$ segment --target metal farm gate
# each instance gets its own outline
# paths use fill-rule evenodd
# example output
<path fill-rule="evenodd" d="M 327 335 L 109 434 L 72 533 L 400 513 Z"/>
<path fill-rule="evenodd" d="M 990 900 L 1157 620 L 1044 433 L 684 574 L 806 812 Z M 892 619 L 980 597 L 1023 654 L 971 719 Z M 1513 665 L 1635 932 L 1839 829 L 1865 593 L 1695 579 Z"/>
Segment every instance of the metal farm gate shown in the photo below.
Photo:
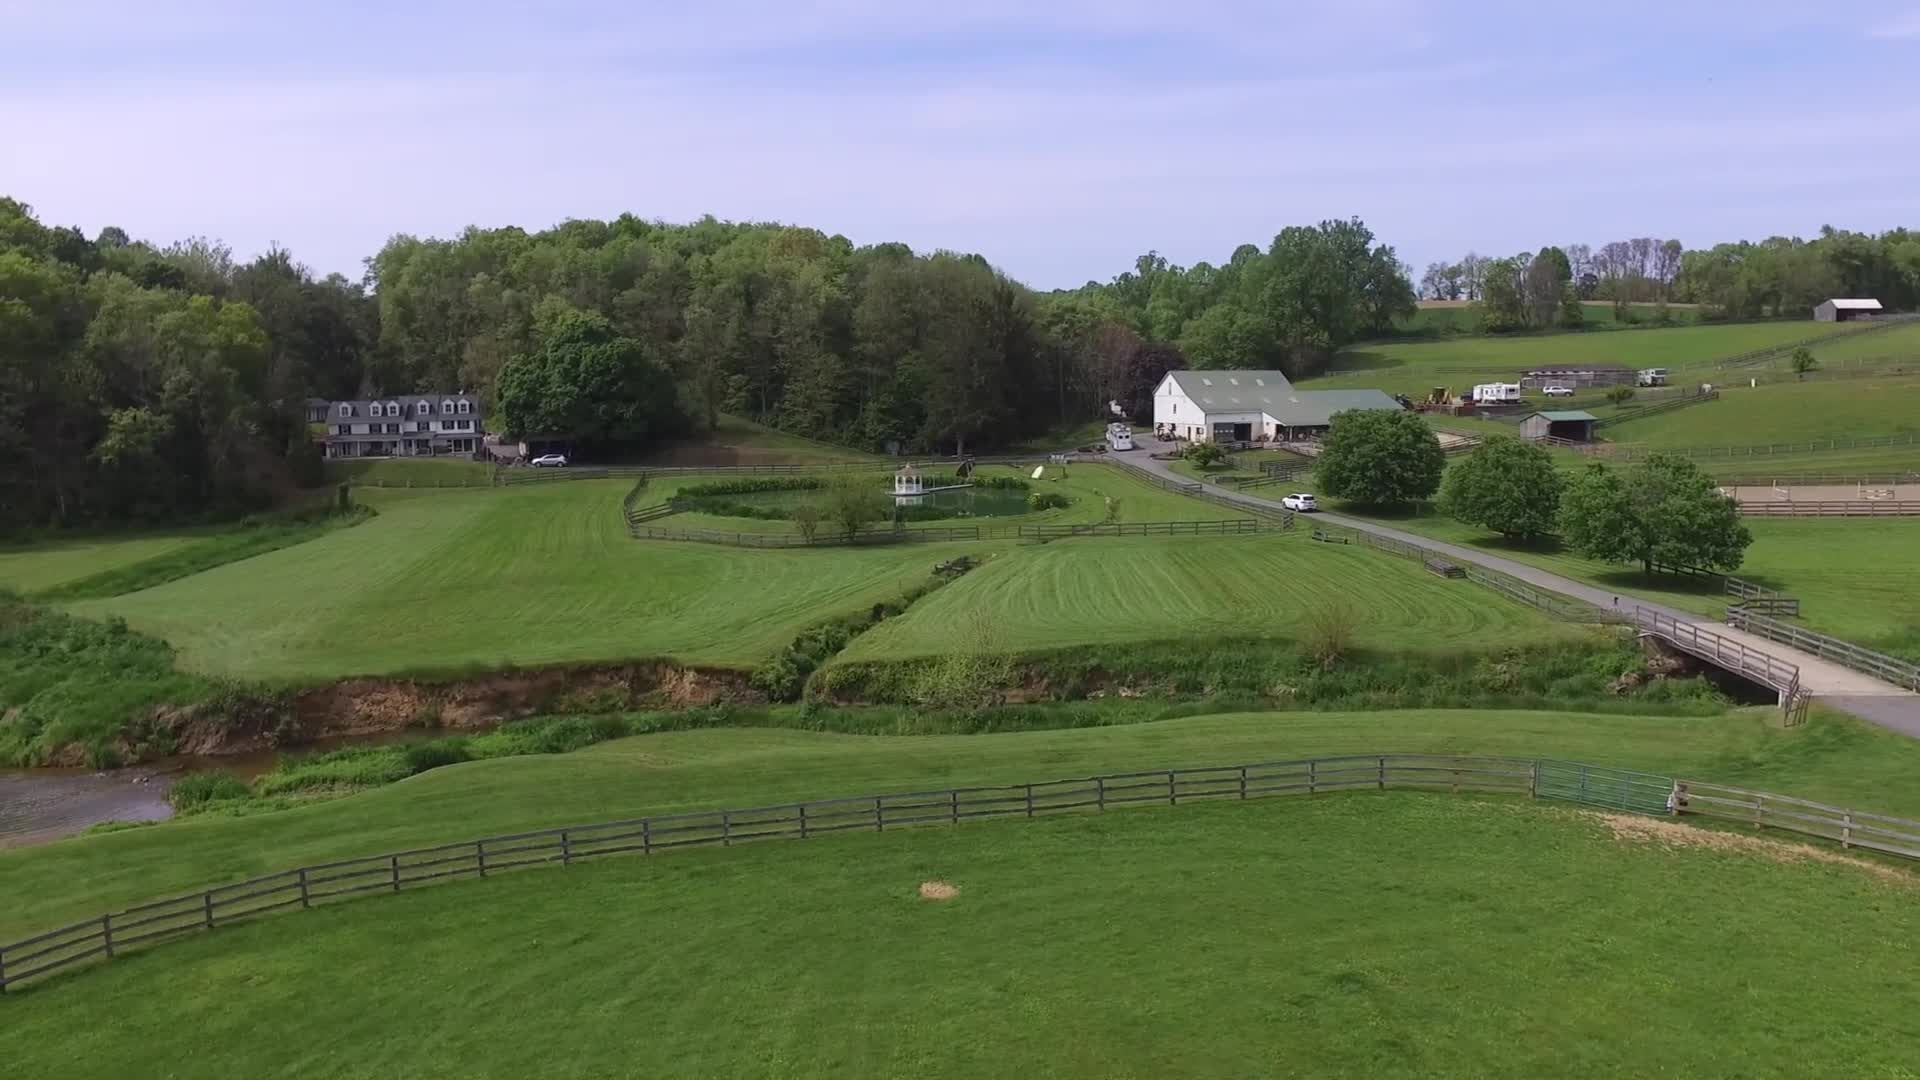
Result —
<path fill-rule="evenodd" d="M 1663 815 L 1668 813 L 1668 799 L 1676 787 L 1672 777 L 1542 758 L 1536 765 L 1535 791 L 1538 797 L 1643 814 Z"/>

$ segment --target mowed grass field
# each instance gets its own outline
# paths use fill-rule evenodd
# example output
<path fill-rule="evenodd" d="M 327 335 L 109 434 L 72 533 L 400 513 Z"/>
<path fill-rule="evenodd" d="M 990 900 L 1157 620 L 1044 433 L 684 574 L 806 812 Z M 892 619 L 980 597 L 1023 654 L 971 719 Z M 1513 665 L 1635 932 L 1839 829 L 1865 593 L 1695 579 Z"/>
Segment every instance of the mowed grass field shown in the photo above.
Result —
<path fill-rule="evenodd" d="M 1876 649 L 1920 661 L 1920 518 L 1849 519 L 1748 518 L 1744 522 L 1755 538 L 1737 575 L 1802 599 L 1802 616 L 1796 623 Z M 1716 580 L 1644 576 L 1637 566 L 1599 563 L 1561 549 L 1551 541 L 1523 546 L 1430 511 L 1389 519 L 1396 527 L 1525 562 L 1572 578 L 1705 615 L 1720 617 L 1729 601 Z"/>
<path fill-rule="evenodd" d="M 630 483 L 611 479 L 444 493 L 365 489 L 360 496 L 381 513 L 363 525 L 140 592 L 71 606 L 79 615 L 125 617 L 133 627 L 173 643 L 184 666 L 205 672 L 259 679 L 311 680 L 361 674 L 670 656 L 687 663 L 751 666 L 785 644 L 805 625 L 897 596 L 962 548 L 929 544 L 853 550 L 756 551 L 705 545 L 637 542 L 626 534 L 620 505 Z"/>
<path fill-rule="evenodd" d="M 1910 943 L 1920 932 L 1920 879 L 1762 854 L 1618 839 L 1602 816 L 1507 800 L 1381 793 L 1151 809 L 1034 822 L 1005 821 L 713 850 L 543 870 L 290 915 L 177 943 L 6 1001 L 11 1061 L 21 1075 L 114 1078 L 137 1075 L 357 1077 L 1128 1077 L 1289 1075 L 1380 1077 L 1900 1076 L 1920 1052 L 1909 1001 Z M 935 904 L 916 895 L 928 879 L 956 885 L 958 896 Z"/>
<path fill-rule="evenodd" d="M 909 523 L 908 528 L 942 528 L 955 527 L 1008 528 L 1021 525 L 1095 524 L 1104 521 L 1108 497 L 1121 501 L 1121 522 L 1208 521 L 1248 517 L 1244 512 L 1195 499 L 1150 484 L 1123 467 L 1103 464 L 1072 464 L 1062 478 L 1057 468 L 1049 466 L 1044 479 L 1030 480 L 1032 466 L 989 465 L 978 467 L 977 476 L 1027 479 L 1031 493 L 1061 493 L 1073 500 L 1068 507 L 1037 512 Z M 796 531 L 792 521 L 737 517 L 689 512 L 652 520 L 649 524 L 659 528 L 714 530 L 724 532 L 791 534 Z M 681 489 L 734 478 L 731 474 L 705 473 L 650 478 L 637 503 L 644 506 L 667 502 Z M 863 471 L 819 474 L 831 480 L 865 483 L 884 493 L 892 490 L 893 469 L 882 466 L 870 474 Z M 836 528 L 830 520 L 819 525 L 823 536 Z"/>
<path fill-rule="evenodd" d="M 187 547 L 203 537 L 200 533 L 178 533 L 47 541 L 30 545 L 0 547 L 0 588 L 30 594 L 106 571 L 128 566 Z"/>
<path fill-rule="evenodd" d="M 1720 399 L 1638 420 L 1626 420 L 1603 428 L 1601 434 L 1610 442 L 1660 447 L 1751 446 L 1770 443 L 1798 443 L 1851 436 L 1879 436 L 1920 432 L 1920 376 L 1897 378 L 1767 383 L 1758 387 L 1736 386 L 1725 389 Z M 1803 456 L 1821 457 L 1824 451 Z"/>
<path fill-rule="evenodd" d="M 850 661 L 938 655 L 955 648 L 957 628 L 987 625 L 999 651 L 1030 651 L 1071 645 L 1161 640 L 1186 636 L 1247 635 L 1295 638 L 1317 611 L 1340 606 L 1354 615 L 1357 645 L 1397 651 L 1454 651 L 1536 642 L 1579 631 L 1465 581 L 1441 579 L 1415 564 L 1358 546 L 1319 544 L 1296 532 L 1194 541 L 1131 538 L 1056 543 L 1010 551 L 857 639 L 840 657 Z"/>
<path fill-rule="evenodd" d="M 1920 918 L 1913 878 L 1719 848 L 1622 842 L 1596 817 L 1534 802 L 1389 792 L 1133 810 L 1109 815 L 860 834 L 547 869 L 296 913 L 183 940 L 6 999 L 10 1059 L 23 1076 L 366 1076 L 1265 1075 L 1310 1060 L 1313 1076 L 1535 1076 L 1575 1067 L 1584 1075 L 1895 1076 L 1920 1048 L 1903 987 Z M 1556 755 L 1785 790 L 1841 804 L 1913 813 L 1920 744 L 1825 712 L 1788 731 L 1752 711 L 1713 717 L 1623 717 L 1541 712 L 1220 715 L 1122 727 L 982 736 L 888 738 L 761 730 L 688 731 L 622 740 L 577 753 L 454 765 L 357 796 L 246 818 L 205 817 L 0 853 L 12 897 L 0 914 L 3 938 L 129 902 L 283 866 L 484 834 L 701 807 L 1390 749 Z M 958 898 L 934 905 L 915 893 L 930 878 L 959 886 Z M 443 1037 L 450 994 L 475 1021 Z"/>
<path fill-rule="evenodd" d="M 333 459 L 326 463 L 327 479 L 332 483 L 343 482 L 395 487 L 483 487 L 492 485 L 497 468 L 493 464 L 452 457 L 434 458 L 398 458 L 342 461 Z"/>
<path fill-rule="evenodd" d="M 1338 355 L 1329 374 L 1301 382 L 1304 389 L 1373 387 L 1418 398 L 1435 386 L 1448 386 L 1458 395 L 1480 382 L 1515 381 L 1528 368 L 1589 363 L 1632 368 L 1665 367 L 1679 372 L 1711 366 L 1716 361 L 1758 349 L 1802 340 L 1821 334 L 1822 326 L 1809 321 L 1786 321 L 1594 333 L 1573 333 L 1511 337 L 1475 337 L 1433 342 L 1394 342 L 1361 344 Z"/>

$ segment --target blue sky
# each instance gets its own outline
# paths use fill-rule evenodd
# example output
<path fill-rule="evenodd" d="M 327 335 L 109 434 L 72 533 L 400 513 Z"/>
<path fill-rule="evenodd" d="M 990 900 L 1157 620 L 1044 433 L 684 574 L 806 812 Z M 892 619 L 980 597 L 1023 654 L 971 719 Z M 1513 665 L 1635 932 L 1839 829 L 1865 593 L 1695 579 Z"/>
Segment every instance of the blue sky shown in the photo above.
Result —
<path fill-rule="evenodd" d="M 870 242 L 977 251 L 1036 288 L 1110 278 L 1150 247 L 1178 262 L 1216 261 L 1289 225 L 1359 215 L 1408 262 L 1641 235 L 1674 236 L 1691 245 L 1836 225 L 1864 229 L 1920 224 L 1920 0 L 1723 2 L 1491 3 L 1053 0 L 622 3 L 278 3 L 273 0 L 0 0 L 1 192 L 27 201 L 51 224 L 119 225 L 147 239 L 215 236 L 245 257 L 278 242 L 316 270 L 351 274 L 394 232 L 447 236 L 470 224 L 542 227 L 571 216 L 787 220 Z"/>

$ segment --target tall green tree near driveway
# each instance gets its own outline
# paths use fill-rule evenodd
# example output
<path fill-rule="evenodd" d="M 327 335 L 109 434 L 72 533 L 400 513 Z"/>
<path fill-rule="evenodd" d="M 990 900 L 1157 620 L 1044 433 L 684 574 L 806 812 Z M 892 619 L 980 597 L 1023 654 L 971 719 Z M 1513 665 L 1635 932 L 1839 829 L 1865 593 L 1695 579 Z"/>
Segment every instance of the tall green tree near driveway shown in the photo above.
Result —
<path fill-rule="evenodd" d="M 1688 459 L 1669 455 L 1656 455 L 1628 470 L 1617 470 L 1595 463 L 1571 483 L 1561 498 L 1560 529 L 1566 543 L 1581 554 L 1600 561 L 1640 564 L 1649 575 L 1656 563 L 1688 566 L 1723 572 L 1737 570 L 1752 539 L 1733 500 L 1720 494 L 1714 480 Z"/>
<path fill-rule="evenodd" d="M 1317 479 L 1323 494 L 1374 506 L 1396 506 L 1431 497 L 1440 485 L 1446 462 L 1436 435 L 1419 414 L 1406 411 L 1366 410 L 1335 414 L 1316 466 Z"/>
<path fill-rule="evenodd" d="M 1559 507 L 1562 482 L 1549 450 L 1508 435 L 1491 435 L 1479 449 L 1447 471 L 1440 493 L 1439 509 L 1459 521 L 1519 539 L 1531 539 L 1553 532 Z"/>

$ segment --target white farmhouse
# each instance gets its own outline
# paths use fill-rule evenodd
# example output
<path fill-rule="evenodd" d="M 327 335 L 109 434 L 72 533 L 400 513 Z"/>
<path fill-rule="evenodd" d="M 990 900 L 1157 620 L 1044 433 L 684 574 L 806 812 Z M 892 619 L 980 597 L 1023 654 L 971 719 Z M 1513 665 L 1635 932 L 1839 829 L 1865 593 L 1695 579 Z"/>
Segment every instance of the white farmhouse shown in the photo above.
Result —
<path fill-rule="evenodd" d="M 1295 390 L 1282 372 L 1269 370 L 1177 370 L 1165 374 L 1153 393 L 1155 429 L 1188 441 L 1289 441 L 1323 435 L 1335 413 L 1360 409 L 1402 409 L 1403 405 L 1379 389 L 1312 391 Z"/>

